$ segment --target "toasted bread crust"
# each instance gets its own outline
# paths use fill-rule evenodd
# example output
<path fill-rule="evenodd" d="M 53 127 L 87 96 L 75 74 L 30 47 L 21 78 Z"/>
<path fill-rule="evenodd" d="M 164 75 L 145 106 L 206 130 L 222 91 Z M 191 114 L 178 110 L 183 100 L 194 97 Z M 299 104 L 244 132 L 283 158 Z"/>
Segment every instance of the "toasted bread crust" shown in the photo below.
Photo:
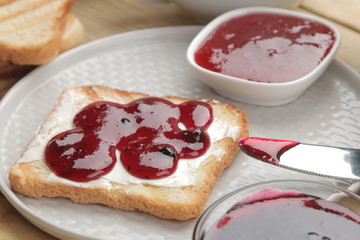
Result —
<path fill-rule="evenodd" d="M 16 0 L 0 0 L 0 6 L 11 3 L 12 2 Z"/>
<path fill-rule="evenodd" d="M 66 21 L 65 28 L 61 37 L 61 47 L 60 52 L 64 52 L 65 51 L 81 44 L 84 42 L 84 28 L 82 24 L 76 16 L 76 15 L 70 12 L 66 16 Z"/>
<path fill-rule="evenodd" d="M 67 24 L 70 22 L 78 24 L 75 20 L 67 15 L 74 1 L 75 0 L 27 0 L 29 1 L 13 2 L 0 6 L 0 61 L 9 61 L 13 64 L 20 65 L 38 65 L 46 63 L 51 60 L 61 52 L 78 43 L 79 36 L 82 34 L 82 28 L 75 29 L 73 34 L 68 37 L 63 39 Z"/>
<path fill-rule="evenodd" d="M 74 14 L 68 13 L 66 16 L 66 22 L 64 31 L 61 37 L 61 47 L 60 52 L 63 52 L 69 49 L 79 45 L 83 42 L 84 34 L 84 27 Z M 0 61 L 0 78 L 13 77 L 22 76 L 26 74 L 36 67 L 38 65 L 28 64 L 24 65 L 16 64 L 8 60 Z"/>
<path fill-rule="evenodd" d="M 229 166 L 239 150 L 237 143 L 240 137 L 244 137 L 248 135 L 248 131 L 246 115 L 241 109 L 229 104 L 215 102 L 211 100 L 206 100 L 213 108 L 214 116 L 223 118 L 235 125 L 241 127 L 241 129 L 234 138 L 224 138 L 212 144 L 215 150 L 221 149 L 225 152 L 222 156 L 210 155 L 206 162 L 197 169 L 196 184 L 189 186 L 163 187 L 147 184 L 123 184 L 111 182 L 112 188 L 98 187 L 86 188 L 76 186 L 53 180 L 49 180 L 48 176 L 50 172 L 43 160 L 39 160 L 20 162 L 15 163 L 11 169 L 9 175 L 11 186 L 13 190 L 33 198 L 48 197 L 63 197 L 68 198 L 77 203 L 96 203 L 103 204 L 118 209 L 133 211 L 138 210 L 166 219 L 187 220 L 196 217 L 202 212 L 212 188 L 226 167 Z M 138 98 L 149 96 L 141 93 L 132 93 L 101 86 L 86 86 L 84 87 L 76 87 L 75 92 L 82 96 L 80 102 L 86 105 L 92 102 L 103 100 L 105 96 L 115 102 L 123 103 L 127 103 Z M 48 114 L 38 132 L 45 131 L 46 122 L 51 120 L 54 114 L 60 106 L 64 93 L 59 99 L 53 111 Z M 177 104 L 190 100 L 190 99 L 175 97 L 163 97 Z M 31 148 L 31 143 L 24 152 L 24 153 Z"/>

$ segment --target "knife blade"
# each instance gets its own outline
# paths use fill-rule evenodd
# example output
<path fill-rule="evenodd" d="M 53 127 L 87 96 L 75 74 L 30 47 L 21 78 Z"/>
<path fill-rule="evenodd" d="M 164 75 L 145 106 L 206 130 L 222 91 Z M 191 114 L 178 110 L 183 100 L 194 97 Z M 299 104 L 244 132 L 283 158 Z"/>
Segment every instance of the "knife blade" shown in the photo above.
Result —
<path fill-rule="evenodd" d="M 302 143 L 290 140 L 284 140 L 253 137 L 248 137 L 239 139 L 239 145 L 243 152 L 252 157 L 259 160 L 276 165 L 298 171 L 330 177 L 353 180 L 360 180 L 360 149 L 345 148 Z"/>

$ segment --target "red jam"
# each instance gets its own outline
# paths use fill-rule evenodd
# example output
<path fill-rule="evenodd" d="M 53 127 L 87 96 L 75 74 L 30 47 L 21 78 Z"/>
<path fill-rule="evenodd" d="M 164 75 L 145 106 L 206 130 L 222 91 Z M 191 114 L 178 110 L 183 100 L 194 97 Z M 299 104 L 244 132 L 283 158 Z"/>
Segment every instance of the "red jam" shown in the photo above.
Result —
<path fill-rule="evenodd" d="M 253 13 L 231 19 L 221 25 L 213 32 L 209 36 L 200 47 L 195 54 L 195 61 L 201 66 L 209 70 L 240 78 L 258 82 L 277 83 L 289 82 L 297 79 L 311 72 L 324 58 L 328 54 L 334 43 L 335 39 L 335 35 L 333 31 L 322 23 L 296 17 L 278 14 L 264 13 Z"/>
<path fill-rule="evenodd" d="M 268 139 L 264 138 L 250 137 L 245 138 L 240 138 L 239 145 L 243 152 L 255 158 L 263 161 L 272 163 L 277 164 L 280 162 L 280 158 L 283 153 L 299 144 L 299 142 L 288 140 Z"/>
<path fill-rule="evenodd" d="M 90 104 L 77 113 L 73 120 L 74 128 L 57 135 L 50 140 L 45 150 L 45 161 L 49 168 L 58 176 L 74 181 L 83 182 L 97 179 L 111 171 L 115 164 L 117 152 L 120 152 L 120 160 L 125 169 L 134 176 L 144 179 L 157 179 L 169 176 L 176 170 L 178 160 L 183 158 L 188 159 L 199 157 L 205 153 L 210 145 L 210 140 L 206 130 L 213 121 L 212 110 L 211 106 L 206 103 L 197 101 L 190 101 L 177 105 L 161 98 L 142 98 L 125 105 L 103 101 Z"/>
<path fill-rule="evenodd" d="M 360 232 L 360 216 L 351 210 L 340 205 L 317 197 L 300 193 L 292 192 L 288 193 L 273 189 L 264 189 L 264 191 L 277 191 L 270 197 L 266 197 L 258 199 L 242 201 L 231 208 L 201 239 L 206 240 L 250 239 L 305 240 L 349 240 L 358 239 Z M 256 193 L 261 194 L 262 192 Z"/>

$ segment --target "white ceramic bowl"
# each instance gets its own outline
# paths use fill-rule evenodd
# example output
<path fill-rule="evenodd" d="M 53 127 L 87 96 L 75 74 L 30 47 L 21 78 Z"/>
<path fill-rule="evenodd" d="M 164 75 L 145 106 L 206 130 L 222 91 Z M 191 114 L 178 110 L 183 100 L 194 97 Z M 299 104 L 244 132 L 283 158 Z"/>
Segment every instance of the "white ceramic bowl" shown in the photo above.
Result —
<path fill-rule="evenodd" d="M 261 7 L 254 7 L 250 8 L 243 8 L 234 10 L 223 14 L 213 20 L 202 29 L 192 41 L 187 50 L 187 59 L 191 66 L 202 81 L 207 84 L 220 94 L 228 98 L 247 103 L 265 106 L 274 106 L 286 104 L 296 99 L 304 93 L 306 89 L 312 85 L 321 75 L 326 69 L 333 59 L 339 47 L 341 38 L 340 33 L 334 25 L 328 21 L 318 17 L 289 10 L 284 9 Z M 221 24 L 235 17 L 245 15 L 250 13 L 271 13 L 288 15 L 307 19 L 319 22 L 327 26 L 334 32 L 336 38 L 330 51 L 317 67 L 309 73 L 299 79 L 283 83 L 270 83 L 256 82 L 226 75 L 205 69 L 197 64 L 194 57 L 197 50 L 208 36 Z"/>

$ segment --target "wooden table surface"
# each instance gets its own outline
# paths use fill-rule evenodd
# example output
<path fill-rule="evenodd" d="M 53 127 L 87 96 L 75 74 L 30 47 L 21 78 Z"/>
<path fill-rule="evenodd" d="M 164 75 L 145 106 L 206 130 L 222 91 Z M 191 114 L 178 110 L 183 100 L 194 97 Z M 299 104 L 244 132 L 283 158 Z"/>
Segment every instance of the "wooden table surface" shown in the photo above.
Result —
<path fill-rule="evenodd" d="M 72 10 L 79 18 L 85 27 L 85 42 L 89 42 L 96 39 L 119 33 L 142 29 L 167 26 L 190 25 L 194 25 L 198 24 L 187 12 L 172 3 L 166 2 L 157 2 L 133 0 L 77 0 L 73 6 Z M 305 12 L 326 18 L 334 22 L 341 32 L 342 36 L 342 42 L 336 57 L 345 62 L 360 74 L 360 0 L 304 0 L 297 11 Z M 45 240 L 56 239 L 37 228 L 20 215 L 9 203 L 4 196 L 0 193 L 0 239 L 13 240 L 27 239 L 28 240 Z M 20 79 L 14 78 L 0 79 L 0 98 Z"/>

